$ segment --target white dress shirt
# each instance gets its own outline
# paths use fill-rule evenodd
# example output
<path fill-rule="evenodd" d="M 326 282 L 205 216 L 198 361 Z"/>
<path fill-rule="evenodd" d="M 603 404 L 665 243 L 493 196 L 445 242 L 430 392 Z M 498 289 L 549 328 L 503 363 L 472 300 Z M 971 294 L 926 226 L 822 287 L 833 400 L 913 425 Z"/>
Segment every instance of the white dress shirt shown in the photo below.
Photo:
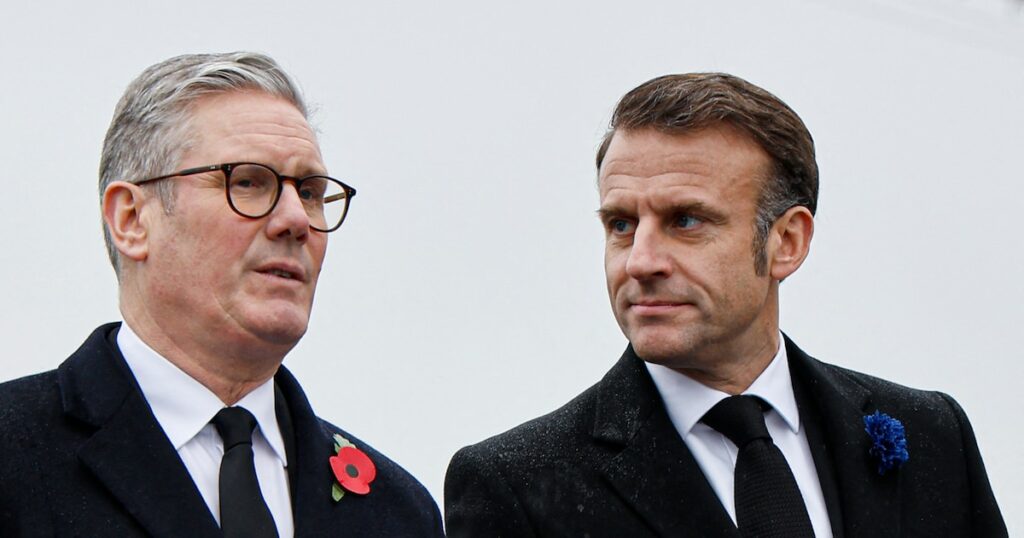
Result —
<path fill-rule="evenodd" d="M 161 356 L 142 341 L 126 323 L 122 324 L 117 336 L 117 343 L 155 417 L 180 457 L 215 519 L 220 523 L 219 497 L 219 469 L 224 450 L 220 435 L 210 421 L 225 405 L 214 393 Z M 276 419 L 274 385 L 272 378 L 234 404 L 251 412 L 258 422 L 253 438 L 254 459 L 257 476 L 263 496 L 275 520 L 280 537 L 291 537 L 295 533 L 287 472 L 287 458 L 281 433 Z"/>
<path fill-rule="evenodd" d="M 664 402 L 671 421 L 688 447 L 724 507 L 734 522 L 736 521 L 734 494 L 734 474 L 738 448 L 725 436 L 699 421 L 715 404 L 729 396 L 670 368 L 644 362 Z M 804 429 L 802 429 L 791 380 L 785 346 L 781 345 L 772 362 L 743 394 L 759 396 L 773 407 L 765 416 L 767 429 L 789 464 L 806 506 L 816 538 L 831 538 L 832 532 L 824 498 Z"/>

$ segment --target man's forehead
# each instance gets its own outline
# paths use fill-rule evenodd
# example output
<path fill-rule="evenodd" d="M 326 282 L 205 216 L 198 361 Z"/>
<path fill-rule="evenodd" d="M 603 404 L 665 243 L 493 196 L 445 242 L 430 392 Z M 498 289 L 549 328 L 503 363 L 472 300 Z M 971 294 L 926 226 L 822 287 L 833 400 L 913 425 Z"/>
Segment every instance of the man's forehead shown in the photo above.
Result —
<path fill-rule="evenodd" d="M 725 200 L 706 189 L 691 185 L 655 185 L 645 189 L 636 189 L 623 186 L 613 187 L 602 193 L 600 204 L 599 213 L 634 213 L 644 208 L 660 212 L 673 212 L 678 210 L 702 208 L 708 209 L 719 206 Z"/>
<path fill-rule="evenodd" d="M 188 122 L 200 124 L 204 131 L 215 131 L 219 128 L 224 131 L 229 131 L 238 124 L 252 123 L 257 124 L 263 122 L 275 124 L 280 127 L 292 130 L 294 135 L 316 137 L 316 131 L 312 128 L 307 119 L 295 104 L 282 97 L 265 92 L 252 90 L 235 90 L 231 91 L 212 93 L 199 97 L 189 105 Z M 288 123 L 270 120 L 275 117 L 289 119 Z"/>
<path fill-rule="evenodd" d="M 193 104 L 189 120 L 192 138 L 190 155 L 220 161 L 251 161 L 274 166 L 294 165 L 300 172 L 324 173 L 321 150 L 315 132 L 297 107 L 286 99 L 262 92 L 246 91 L 233 91 L 203 96 Z M 293 173 L 281 168 L 281 173 Z M 269 158 L 276 162 L 265 162 Z"/>
<path fill-rule="evenodd" d="M 599 174 L 599 188 L 602 199 L 614 189 L 637 189 L 651 192 L 664 190 L 685 191 L 686 187 L 728 189 L 760 180 L 770 167 L 771 159 L 760 146 L 739 130 L 724 125 L 678 134 L 669 134 L 650 129 L 617 133 L 613 138 Z"/>

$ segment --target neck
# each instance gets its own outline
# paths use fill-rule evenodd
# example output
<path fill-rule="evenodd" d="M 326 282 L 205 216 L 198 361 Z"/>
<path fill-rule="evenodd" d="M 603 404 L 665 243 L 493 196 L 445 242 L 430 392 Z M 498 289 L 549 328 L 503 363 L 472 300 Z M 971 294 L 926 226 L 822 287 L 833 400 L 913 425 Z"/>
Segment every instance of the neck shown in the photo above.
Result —
<path fill-rule="evenodd" d="M 120 304 L 124 320 L 144 343 L 161 356 L 211 391 L 226 405 L 233 405 L 272 377 L 277 372 L 286 352 L 268 354 L 265 346 L 223 346 L 216 348 L 205 346 L 188 331 L 173 331 L 173 322 L 169 323 L 156 319 L 148 309 L 138 307 L 138 302 L 125 299 L 126 294 L 122 293 Z"/>
<path fill-rule="evenodd" d="M 764 371 L 778 353 L 780 343 L 777 330 L 773 335 L 762 340 L 759 346 L 744 351 L 734 350 L 732 357 L 743 357 L 737 360 L 726 360 L 714 362 L 712 367 L 699 368 L 673 368 L 677 371 L 709 387 L 731 395 L 737 395 L 747 390 Z"/>
<path fill-rule="evenodd" d="M 781 344 L 779 329 L 779 315 L 777 295 L 779 283 L 773 282 L 768 291 L 764 306 L 757 317 L 739 333 L 726 336 L 717 342 L 707 342 L 702 348 L 699 357 L 691 357 L 672 366 L 676 370 L 709 387 L 731 395 L 741 394 L 759 377 L 772 361 L 777 353 Z"/>
<path fill-rule="evenodd" d="M 737 334 L 727 335 L 718 342 L 709 342 L 702 352 L 702 357 L 695 358 L 679 365 L 678 371 L 709 387 L 731 395 L 737 395 L 748 389 L 773 360 L 781 345 L 779 329 L 778 281 L 772 280 L 769 285 L 763 303 L 756 316 Z"/>

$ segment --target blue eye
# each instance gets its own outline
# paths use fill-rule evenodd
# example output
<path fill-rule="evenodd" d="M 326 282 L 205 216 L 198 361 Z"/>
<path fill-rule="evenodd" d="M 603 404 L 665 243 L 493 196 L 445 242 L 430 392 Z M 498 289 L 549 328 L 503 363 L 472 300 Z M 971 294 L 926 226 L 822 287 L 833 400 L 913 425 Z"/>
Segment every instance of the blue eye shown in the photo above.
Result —
<path fill-rule="evenodd" d="M 624 233 L 628 233 L 632 228 L 632 224 L 630 221 L 623 219 L 614 219 L 609 222 L 609 229 L 614 233 L 620 234 Z"/>
<path fill-rule="evenodd" d="M 696 226 L 702 222 L 699 218 L 689 215 L 684 215 L 677 216 L 676 225 L 680 228 L 687 229 L 692 228 Z"/>

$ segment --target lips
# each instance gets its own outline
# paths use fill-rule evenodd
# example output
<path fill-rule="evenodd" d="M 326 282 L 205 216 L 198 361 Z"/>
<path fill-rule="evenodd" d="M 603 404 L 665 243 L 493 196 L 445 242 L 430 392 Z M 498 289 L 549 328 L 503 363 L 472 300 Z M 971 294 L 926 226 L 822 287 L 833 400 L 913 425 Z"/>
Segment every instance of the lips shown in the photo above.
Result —
<path fill-rule="evenodd" d="M 643 300 L 630 301 L 629 306 L 630 310 L 639 315 L 646 316 L 653 316 L 670 314 L 681 308 L 689 306 L 693 306 L 692 303 L 676 300 L 654 299 L 641 299 Z"/>
<path fill-rule="evenodd" d="M 289 279 L 298 279 L 293 273 L 282 270 L 274 269 L 273 270 L 265 271 L 264 273 L 273 275 Z"/>
<path fill-rule="evenodd" d="M 264 264 L 257 268 L 256 272 L 279 278 L 301 282 L 307 282 L 307 274 L 305 268 L 295 262 L 283 261 L 277 261 Z"/>

